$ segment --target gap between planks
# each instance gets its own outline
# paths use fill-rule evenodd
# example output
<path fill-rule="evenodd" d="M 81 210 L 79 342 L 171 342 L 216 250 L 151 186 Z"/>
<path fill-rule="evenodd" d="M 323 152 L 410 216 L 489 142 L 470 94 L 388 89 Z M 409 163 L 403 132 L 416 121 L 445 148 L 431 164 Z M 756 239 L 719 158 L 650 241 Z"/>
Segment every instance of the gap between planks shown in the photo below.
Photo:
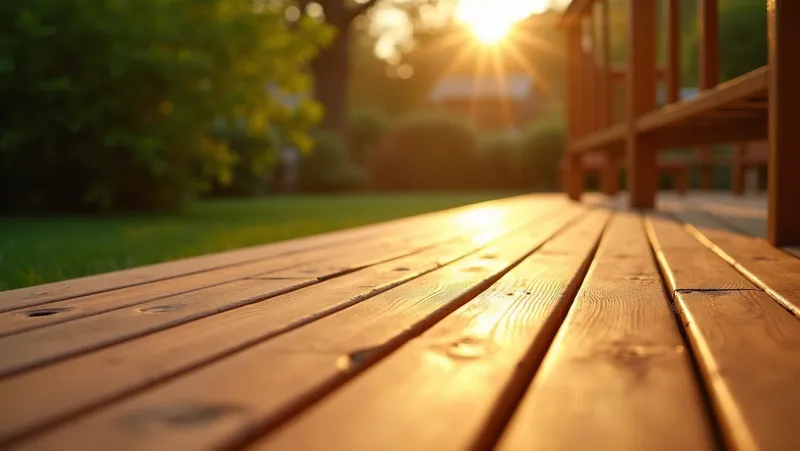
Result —
<path fill-rule="evenodd" d="M 318 390 L 324 391 L 329 383 L 340 383 L 366 367 L 375 359 L 395 348 L 471 298 L 564 227 L 574 222 L 581 210 L 575 207 L 574 213 L 550 217 L 523 232 L 505 238 L 477 256 L 443 267 L 369 299 L 350 304 L 345 309 L 262 343 L 101 410 L 35 437 L 21 449 L 35 449 L 54 444 L 67 444 L 84 449 L 106 449 L 109 444 L 123 443 L 132 448 L 144 446 L 167 449 L 208 446 L 237 439 L 240 433 L 252 434 L 261 422 L 276 421 L 291 411 L 319 396 Z M 265 311 L 242 323 L 243 317 L 224 323 L 228 334 L 262 334 L 269 322 L 276 322 L 275 313 Z M 199 428 L 191 429 L 169 427 L 172 411 L 157 406 L 172 405 L 192 416 L 206 417 L 207 408 L 218 411 L 214 406 L 236 406 L 222 409 Z M 319 339 L 308 343 L 307 353 L 290 351 L 285 344 L 294 342 L 292 336 L 305 336 L 308 330 L 322 331 Z M 341 367 L 342 350 L 329 348 L 349 336 L 358 346 L 348 347 L 347 353 L 359 367 Z M 191 327 L 200 323 L 196 322 L 183 327 L 188 337 L 190 327 L 195 340 L 203 338 L 203 330 Z M 167 425 L 167 429 L 149 429 L 147 423 Z M 378 353 L 356 352 L 364 349 L 381 349 Z M 309 364 L 317 365 L 322 371 L 309 371 Z M 336 327 L 342 320 L 349 328 Z M 252 384 L 260 388 L 252 391 Z"/>
<path fill-rule="evenodd" d="M 514 208 L 508 207 L 505 211 L 510 218 L 507 224 L 497 224 L 490 221 L 467 225 L 455 232 L 432 223 L 424 230 L 417 229 L 409 230 L 399 236 L 388 238 L 384 237 L 353 245 L 347 243 L 313 250 L 304 254 L 269 259 L 125 288 L 97 294 L 49 303 L 43 307 L 18 309 L 0 313 L 0 337 L 56 324 L 195 291 L 249 278 L 309 280 L 316 278 L 320 281 L 352 272 L 377 263 L 403 257 L 436 245 L 445 244 L 477 230 L 498 234 L 504 233 L 523 222 L 521 215 L 524 211 L 521 207 Z M 555 204 L 546 206 L 554 211 L 560 206 Z"/>
<path fill-rule="evenodd" d="M 280 296 L 266 303 L 257 303 L 222 313 L 83 356 L 41 368 L 0 382 L 0 393 L 10 400 L 7 418 L 0 422 L 0 437 L 14 437 L 71 414 L 99 404 L 157 381 L 174 376 L 280 333 L 313 321 L 362 301 L 459 259 L 489 244 L 479 240 L 412 256 L 389 264 L 375 266 L 359 272 Z M 530 234 L 551 224 L 558 227 L 573 220 L 584 210 L 568 204 L 564 210 L 538 222 L 535 227 L 527 227 Z M 100 383 L 91 383 L 81 376 L 82 368 L 90 368 Z M 484 261 L 493 254 L 483 251 L 477 261 Z M 63 380 L 59 387 L 47 385 L 50 380 Z M 395 270 L 400 266 L 407 268 L 403 273 Z M 23 397 L 26 392 L 35 395 Z"/>

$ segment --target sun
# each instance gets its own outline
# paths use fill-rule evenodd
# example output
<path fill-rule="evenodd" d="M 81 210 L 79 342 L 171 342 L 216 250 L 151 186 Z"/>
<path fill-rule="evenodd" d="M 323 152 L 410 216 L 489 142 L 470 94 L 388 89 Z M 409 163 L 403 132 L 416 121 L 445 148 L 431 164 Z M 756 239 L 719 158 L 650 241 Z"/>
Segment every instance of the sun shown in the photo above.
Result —
<path fill-rule="evenodd" d="M 526 18 L 531 14 L 540 13 L 546 10 L 550 4 L 550 0 L 460 0 L 455 15 L 456 20 L 468 26 L 479 41 L 485 44 L 496 44 L 500 42 L 509 34 L 515 23 Z"/>
<path fill-rule="evenodd" d="M 472 32 L 478 40 L 486 44 L 495 44 L 503 40 L 508 35 L 512 25 L 512 23 L 507 23 L 504 21 L 498 21 L 486 19 L 469 24 Z"/>

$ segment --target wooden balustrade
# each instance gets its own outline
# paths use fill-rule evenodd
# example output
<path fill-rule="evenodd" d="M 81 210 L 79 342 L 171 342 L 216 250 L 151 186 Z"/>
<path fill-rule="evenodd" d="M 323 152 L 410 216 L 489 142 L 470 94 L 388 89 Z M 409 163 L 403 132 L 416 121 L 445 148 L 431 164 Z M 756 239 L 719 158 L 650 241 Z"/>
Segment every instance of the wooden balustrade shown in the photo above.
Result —
<path fill-rule="evenodd" d="M 768 238 L 775 245 L 800 244 L 800 182 L 791 179 L 791 173 L 800 169 L 800 132 L 794 130 L 795 109 L 800 102 L 800 62 L 792 56 L 791 46 L 800 41 L 800 2 L 792 0 L 763 0 L 769 19 L 769 65 L 720 85 L 718 38 L 719 30 L 718 0 L 682 0 L 696 2 L 698 14 L 698 95 L 688 100 L 681 97 L 681 31 L 680 0 L 662 0 L 664 28 L 657 25 L 657 0 L 625 0 L 628 22 L 625 27 L 610 27 L 610 8 L 613 3 L 606 0 L 573 0 L 564 14 L 562 25 L 567 34 L 567 93 L 568 147 L 564 162 L 564 186 L 571 199 L 580 200 L 584 182 L 583 155 L 600 152 L 606 155 L 600 177 L 603 193 L 617 193 L 619 169 L 627 167 L 627 181 L 631 205 L 637 208 L 653 208 L 656 198 L 660 151 L 681 147 L 696 148 L 695 164 L 700 168 L 703 187 L 710 187 L 712 167 L 719 161 L 711 156 L 711 145 L 729 143 L 736 148 L 730 160 L 732 188 L 735 193 L 743 193 L 745 166 L 760 163 L 768 164 L 769 211 Z M 626 30 L 627 61 L 622 65 L 611 57 L 610 35 L 617 30 Z M 747 143 L 768 140 L 770 149 L 760 160 L 747 157 Z M 614 107 L 614 94 L 617 84 L 624 86 L 625 116 L 618 119 Z M 664 29 L 664 68 L 657 65 L 657 29 Z M 680 179 L 676 183 L 685 188 L 688 182 L 688 171 L 673 171 Z M 657 105 L 658 84 L 663 83 L 666 105 Z"/>

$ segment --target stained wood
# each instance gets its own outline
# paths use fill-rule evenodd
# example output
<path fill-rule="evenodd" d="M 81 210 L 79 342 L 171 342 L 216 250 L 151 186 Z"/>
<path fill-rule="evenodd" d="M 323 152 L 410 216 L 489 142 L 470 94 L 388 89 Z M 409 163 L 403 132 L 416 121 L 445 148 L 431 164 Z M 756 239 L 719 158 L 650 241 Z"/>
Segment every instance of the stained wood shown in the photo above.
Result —
<path fill-rule="evenodd" d="M 646 230 L 658 261 L 664 272 L 671 291 L 682 290 L 728 290 L 757 289 L 752 283 L 747 280 L 728 262 L 724 260 L 699 241 L 684 228 L 683 224 L 665 215 L 651 214 L 646 217 Z"/>
<path fill-rule="evenodd" d="M 702 91 L 696 96 L 691 99 L 658 109 L 638 119 L 636 125 L 637 131 L 646 132 L 671 125 L 690 120 L 705 113 L 720 109 L 729 104 L 734 104 L 755 97 L 763 96 L 768 91 L 769 71 L 766 66 L 753 71 L 718 85 L 712 89 Z"/>
<path fill-rule="evenodd" d="M 236 351 L 287 330 L 295 328 L 370 298 L 452 262 L 491 243 L 478 233 L 473 238 L 416 254 L 279 296 L 267 302 L 256 303 L 166 330 L 99 351 L 48 366 L 0 381 L 0 398 L 4 399 L 6 409 L 0 411 L 0 443 L 83 410 Z M 579 208 L 569 208 L 550 219 L 561 225 L 582 212 Z M 497 253 L 485 249 L 472 261 L 491 262 L 497 259 Z M 326 338 L 328 344 L 345 335 L 343 330 Z M 467 262 L 462 268 L 478 267 Z M 92 373 L 92 378 L 84 377 L 87 371 Z M 56 379 L 59 385 L 49 384 Z M 454 270 L 460 277 L 463 272 Z M 547 228 L 548 219 L 542 223 Z M 388 293 L 382 299 L 391 298 Z"/>
<path fill-rule="evenodd" d="M 279 449 L 384 450 L 432 449 L 481 449 L 490 444 L 524 390 L 562 320 L 586 271 L 608 216 L 608 212 L 598 212 L 545 245 L 487 290 L 352 382 L 317 404 L 253 447 L 258 450 Z"/>
<path fill-rule="evenodd" d="M 800 62 L 796 56 L 800 33 L 797 21 L 800 16 L 800 3 L 794 0 L 772 0 L 767 2 L 769 31 L 770 96 L 769 101 L 769 152 L 768 175 L 769 199 L 767 240 L 775 246 L 793 246 L 800 245 L 800 209 L 797 204 L 800 197 L 800 183 L 797 178 L 797 170 L 800 166 L 800 134 L 797 129 L 797 106 L 800 102 L 800 87 L 797 82 L 800 78 Z"/>
<path fill-rule="evenodd" d="M 800 389 L 797 383 L 800 378 L 800 322 L 761 291 L 680 291 L 676 298 L 706 382 L 709 387 L 728 448 L 736 449 L 795 450 L 800 439 L 800 430 L 797 426 L 797 419 L 800 414 Z"/>
<path fill-rule="evenodd" d="M 509 238 L 474 257 L 442 268 L 302 328 L 238 353 L 228 358 L 71 422 L 21 443 L 18 449 L 50 449 L 55 446 L 86 450 L 115 448 L 132 449 L 193 449 L 223 446 L 241 439 L 243 434 L 258 433 L 265 423 L 300 406 L 307 400 L 304 396 L 316 396 L 327 387 L 352 375 L 377 354 L 386 353 L 470 299 L 500 277 L 506 271 L 562 227 L 569 218 L 561 217 L 544 221 L 541 225 Z M 307 327 L 320 331 L 319 341 L 299 340 L 308 345 L 317 345 L 304 352 L 290 351 L 293 333 L 306 333 Z M 329 346 L 344 342 L 359 348 L 347 347 L 349 355 Z M 234 334 L 242 329 L 234 322 L 227 322 L 228 333 Z M 273 314 L 258 315 L 260 323 L 272 321 Z"/>
<path fill-rule="evenodd" d="M 629 20 L 628 44 L 629 54 L 628 89 L 628 126 L 626 142 L 628 189 L 630 193 L 631 206 L 635 208 L 654 208 L 658 176 L 657 150 L 652 139 L 637 133 L 635 124 L 638 118 L 656 107 L 656 84 L 657 86 L 655 23 L 656 15 L 655 0 L 638 0 L 628 2 Z"/>
<path fill-rule="evenodd" d="M 672 103 L 680 100 L 681 77 L 681 40 L 680 5 L 679 0 L 667 0 L 663 3 L 665 8 L 666 24 L 665 28 L 666 34 L 666 83 L 667 103 Z"/>
<path fill-rule="evenodd" d="M 0 292 L 0 312 L 39 305 L 80 296 L 152 282 L 271 257 L 307 251 L 314 248 L 348 241 L 355 242 L 371 237 L 385 236 L 402 228 L 411 227 L 442 220 L 450 221 L 481 208 L 505 205 L 516 202 L 530 202 L 523 197 L 515 197 L 466 206 L 440 212 L 406 218 L 315 236 L 212 254 L 70 280 L 39 285 L 32 287 Z"/>
<path fill-rule="evenodd" d="M 689 230 L 703 243 L 734 266 L 752 282 L 771 296 L 796 315 L 800 316 L 800 260 L 772 246 L 764 239 L 750 236 L 730 230 L 729 226 L 715 220 L 712 216 L 702 212 L 690 211 L 679 211 L 674 213 L 680 219 L 690 225 Z"/>
<path fill-rule="evenodd" d="M 701 91 L 715 87 L 719 81 L 719 51 L 718 36 L 719 32 L 718 19 L 718 0 L 699 0 L 697 3 L 698 7 L 699 43 L 699 76 L 698 78 Z"/>
<path fill-rule="evenodd" d="M 268 259 L 121 289 L 50 303 L 41 307 L 12 310 L 0 314 L 0 336 L 7 335 L 102 313 L 242 279 L 264 275 L 268 278 L 326 279 L 378 263 L 414 253 L 433 245 L 455 239 L 461 234 L 467 234 L 475 230 L 498 234 L 506 233 L 510 227 L 519 225 L 526 219 L 531 219 L 531 210 L 518 205 L 510 205 L 503 210 L 504 216 L 473 222 L 465 221 L 455 227 L 443 227 L 434 223 L 401 230 L 397 233 L 352 243 L 346 241 L 341 244 L 312 249 L 307 252 Z M 562 204 L 558 201 L 544 203 L 538 207 L 539 214 L 547 214 L 549 208 L 556 209 Z"/>
<path fill-rule="evenodd" d="M 499 443 L 498 449 L 502 451 L 521 449 L 572 450 L 589 448 L 597 450 L 639 450 L 714 449 L 715 445 L 708 415 L 684 345 L 654 261 L 639 216 L 621 212 L 613 220 L 603 239 L 588 275 L 543 363 Z"/>

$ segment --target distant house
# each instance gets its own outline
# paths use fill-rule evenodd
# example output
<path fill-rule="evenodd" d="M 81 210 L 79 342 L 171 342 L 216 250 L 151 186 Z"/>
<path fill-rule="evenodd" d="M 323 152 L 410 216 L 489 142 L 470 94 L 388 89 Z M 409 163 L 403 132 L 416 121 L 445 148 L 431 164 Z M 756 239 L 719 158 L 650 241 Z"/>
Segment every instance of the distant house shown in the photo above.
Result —
<path fill-rule="evenodd" d="M 432 105 L 467 116 L 480 128 L 492 130 L 511 130 L 521 128 L 538 117 L 545 105 L 545 97 L 539 90 L 530 76 L 522 74 L 511 74 L 501 77 L 490 75 L 480 77 L 464 74 L 452 74 L 439 79 L 429 93 L 428 100 Z"/>

